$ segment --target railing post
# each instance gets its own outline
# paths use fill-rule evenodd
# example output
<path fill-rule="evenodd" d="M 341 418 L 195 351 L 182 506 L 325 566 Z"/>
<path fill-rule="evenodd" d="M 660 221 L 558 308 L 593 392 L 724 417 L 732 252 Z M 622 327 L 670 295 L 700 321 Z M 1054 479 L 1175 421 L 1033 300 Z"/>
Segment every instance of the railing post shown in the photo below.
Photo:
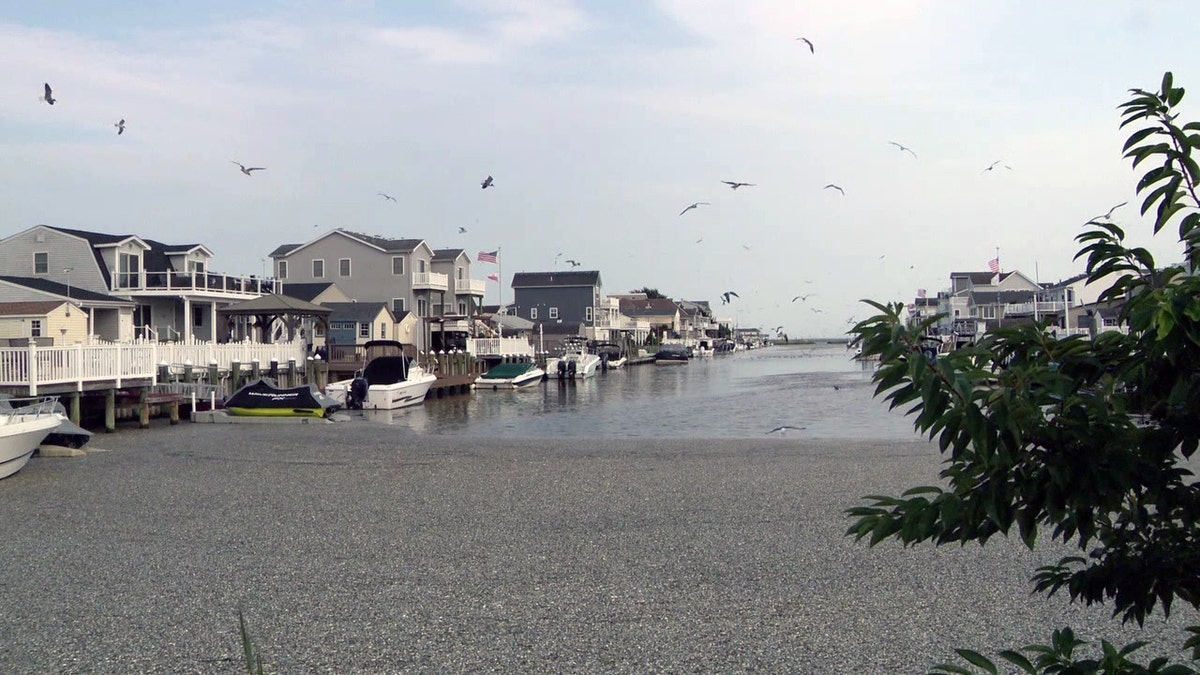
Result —
<path fill-rule="evenodd" d="M 37 380 L 38 376 L 37 367 L 37 351 L 36 342 L 31 337 L 28 347 L 28 380 L 29 396 L 37 396 Z"/>
<path fill-rule="evenodd" d="M 77 391 L 83 391 L 84 372 L 83 349 L 82 343 L 75 343 L 73 351 L 74 368 L 77 376 L 76 379 Z"/>
<path fill-rule="evenodd" d="M 122 362 L 122 354 L 124 350 L 124 344 L 117 344 L 114 348 L 116 356 L 115 357 L 116 368 L 115 385 L 119 389 L 122 385 L 122 375 L 123 371 Z"/>

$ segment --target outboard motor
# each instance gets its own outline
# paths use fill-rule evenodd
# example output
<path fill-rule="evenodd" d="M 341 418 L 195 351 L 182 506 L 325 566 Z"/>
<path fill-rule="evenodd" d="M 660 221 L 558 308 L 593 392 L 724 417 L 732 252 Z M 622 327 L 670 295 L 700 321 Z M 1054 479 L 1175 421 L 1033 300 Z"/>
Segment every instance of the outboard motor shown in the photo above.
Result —
<path fill-rule="evenodd" d="M 577 366 L 575 361 L 571 361 L 567 366 L 568 376 L 572 379 L 576 377 L 577 371 Z"/>
<path fill-rule="evenodd" d="M 559 360 L 557 365 L 557 369 L 558 373 L 560 379 L 565 378 L 567 374 L 567 364 L 564 360 Z"/>
<path fill-rule="evenodd" d="M 357 371 L 355 377 L 351 382 L 346 395 L 346 408 L 350 410 L 361 410 L 368 395 L 369 383 L 367 379 L 363 376 L 362 371 Z"/>

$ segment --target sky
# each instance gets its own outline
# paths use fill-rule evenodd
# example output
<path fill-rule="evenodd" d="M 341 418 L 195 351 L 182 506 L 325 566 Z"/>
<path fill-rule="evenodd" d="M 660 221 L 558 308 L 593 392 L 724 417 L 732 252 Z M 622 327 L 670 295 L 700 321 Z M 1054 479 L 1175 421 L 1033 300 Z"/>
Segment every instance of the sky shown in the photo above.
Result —
<path fill-rule="evenodd" d="M 675 299 L 710 301 L 717 315 L 743 327 L 782 328 L 792 337 L 838 336 L 872 312 L 860 300 L 910 301 L 921 287 L 931 295 L 947 287 L 951 271 L 984 271 L 991 259 L 1045 283 L 1083 272 L 1075 239 L 1086 221 L 1124 201 L 1112 218 L 1163 264 L 1182 257 L 1172 231 L 1152 237 L 1150 220 L 1139 216 L 1134 191 L 1139 176 L 1123 158 L 1119 111 L 1131 88 L 1156 89 L 1168 69 L 1178 85 L 1200 89 L 1199 16 L 1189 3 L 1160 0 L 1033 2 L 743 0 L 366 2 L 309 0 L 111 3 L 94 1 L 35 3 L 2 0 L 0 17 L 0 238 L 40 224 L 206 245 L 216 254 L 210 269 L 235 274 L 263 274 L 269 252 L 282 243 L 303 243 L 338 227 L 384 237 L 425 239 L 433 248 L 500 251 L 500 266 L 474 262 L 472 277 L 501 272 L 501 287 L 490 282 L 486 302 L 511 301 L 513 272 L 598 269 L 607 294 L 652 287 Z M 1183 118 L 1200 119 L 1195 100 L 1184 98 Z M 55 106 L 39 101 L 44 81 L 54 87 Z M 243 176 L 233 161 L 266 169 Z M 723 180 L 754 183 L 733 191 Z"/>

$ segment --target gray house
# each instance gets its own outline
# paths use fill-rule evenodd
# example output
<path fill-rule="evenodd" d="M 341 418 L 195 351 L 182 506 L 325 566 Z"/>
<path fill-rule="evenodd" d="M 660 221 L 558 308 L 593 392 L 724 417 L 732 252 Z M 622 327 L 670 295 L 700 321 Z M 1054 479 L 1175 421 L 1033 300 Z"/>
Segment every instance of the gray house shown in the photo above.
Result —
<path fill-rule="evenodd" d="M 321 235 L 307 243 L 281 245 L 270 253 L 278 279 L 285 282 L 306 284 L 333 280 L 350 299 L 362 302 L 384 302 L 396 316 L 411 310 L 421 322 L 411 341 L 423 350 L 436 349 L 447 342 L 444 338 L 445 333 L 466 333 L 469 327 L 466 319 L 446 310 L 458 308 L 461 300 L 471 307 L 476 298 L 483 298 L 484 284 L 470 280 L 470 261 L 466 254 L 445 258 L 447 272 L 434 271 L 435 252 L 422 239 L 392 239 L 339 229 Z M 463 283 L 452 285 L 451 278 L 457 281 L 460 273 Z"/>
<path fill-rule="evenodd" d="M 597 308 L 601 302 L 601 279 L 599 271 L 561 271 L 533 273 L 521 272 L 513 276 L 514 301 L 509 307 L 509 313 L 543 324 L 582 324 L 592 326 Z"/>

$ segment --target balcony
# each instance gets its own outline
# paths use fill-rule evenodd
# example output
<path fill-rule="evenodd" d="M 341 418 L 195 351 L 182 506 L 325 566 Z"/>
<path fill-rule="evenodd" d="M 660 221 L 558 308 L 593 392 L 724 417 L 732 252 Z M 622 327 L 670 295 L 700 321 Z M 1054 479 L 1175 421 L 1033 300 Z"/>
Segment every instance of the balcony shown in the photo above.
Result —
<path fill-rule="evenodd" d="M 1045 315 L 1050 314 L 1061 315 L 1066 309 L 1066 303 L 1059 301 L 1050 302 L 1044 301 L 1035 302 L 1030 302 L 1009 304 L 1005 306 L 1004 313 L 1006 316 L 1013 315 Z"/>
<path fill-rule="evenodd" d="M 456 294 L 476 295 L 481 297 L 485 295 L 486 285 L 485 281 L 473 279 L 457 279 L 455 288 Z"/>
<path fill-rule="evenodd" d="M 207 272 L 185 272 L 167 271 L 159 272 L 143 271 L 135 273 L 119 273 L 113 276 L 111 292 L 122 294 L 129 294 L 170 296 L 192 294 L 227 296 L 247 299 L 270 293 L 281 293 L 282 281 L 252 276 L 239 276 Z"/>
<path fill-rule="evenodd" d="M 412 275 L 412 286 L 414 290 L 428 290 L 447 291 L 449 287 L 449 278 L 447 274 L 431 272 L 414 272 Z"/>

